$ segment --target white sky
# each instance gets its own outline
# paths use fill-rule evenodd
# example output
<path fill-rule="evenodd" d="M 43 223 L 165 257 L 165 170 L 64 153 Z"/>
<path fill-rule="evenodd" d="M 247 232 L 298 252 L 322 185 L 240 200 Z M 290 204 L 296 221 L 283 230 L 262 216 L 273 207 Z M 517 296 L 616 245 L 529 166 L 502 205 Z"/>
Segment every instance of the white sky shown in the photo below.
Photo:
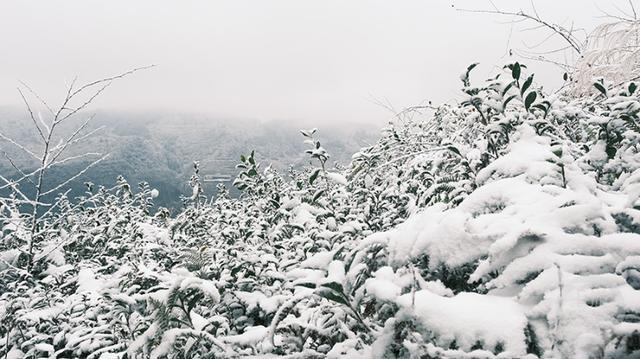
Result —
<path fill-rule="evenodd" d="M 487 76 L 495 70 L 491 65 L 508 62 L 504 57 L 511 26 L 499 23 L 509 18 L 461 12 L 455 8 L 489 9 L 491 5 L 483 0 L 387 0 L 316 0 L 144 1 L 29 0 L 0 2 L 0 105 L 18 104 L 20 100 L 15 88 L 19 80 L 25 81 L 52 102 L 59 100 L 66 86 L 75 75 L 86 81 L 121 72 L 141 65 L 158 64 L 155 68 L 118 82 L 96 103 L 96 107 L 123 110 L 193 111 L 238 118 L 309 120 L 320 125 L 325 121 L 353 121 L 379 124 L 388 118 L 388 112 L 372 103 L 372 98 L 386 98 L 398 108 L 429 100 L 440 102 L 455 98 L 460 86 L 459 75 L 471 62 L 482 62 L 477 74 Z M 615 5 L 626 7 L 628 1 L 536 0 L 537 9 L 543 17 L 566 24 L 569 19 L 588 28 L 601 21 L 598 6 L 611 11 Z M 542 39 L 546 33 L 514 31 L 510 44 L 515 48 L 524 48 L 523 40 Z M 547 66 L 539 69 L 539 75 L 553 86 L 559 83 L 561 72 Z M 501 0 L 495 3 L 508 10 L 530 9 L 530 1 Z"/>

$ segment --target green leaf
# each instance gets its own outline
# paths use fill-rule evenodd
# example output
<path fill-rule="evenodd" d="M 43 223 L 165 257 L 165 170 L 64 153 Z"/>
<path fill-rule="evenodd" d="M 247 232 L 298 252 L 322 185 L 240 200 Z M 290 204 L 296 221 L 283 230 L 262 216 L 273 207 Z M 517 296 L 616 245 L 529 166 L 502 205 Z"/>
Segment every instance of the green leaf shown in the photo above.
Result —
<path fill-rule="evenodd" d="M 248 171 L 248 175 L 252 177 L 257 175 L 257 171 L 253 168 L 252 168 Z"/>
<path fill-rule="evenodd" d="M 547 111 L 547 107 L 545 105 L 541 104 L 536 104 L 531 107 L 539 109 L 545 112 Z"/>
<path fill-rule="evenodd" d="M 337 282 L 328 282 L 330 283 L 325 283 L 321 284 L 322 287 L 326 287 L 331 289 L 344 296 L 343 285 Z"/>
<path fill-rule="evenodd" d="M 321 170 L 322 169 L 319 168 L 315 169 L 309 178 L 309 183 L 312 185 L 317 178 Z"/>
<path fill-rule="evenodd" d="M 613 145 L 607 144 L 605 151 L 609 159 L 613 159 L 617 151 L 617 150 Z"/>
<path fill-rule="evenodd" d="M 530 107 L 536 99 L 537 98 L 537 94 L 535 91 L 531 91 L 526 97 L 525 102 L 525 109 L 528 111 Z"/>
<path fill-rule="evenodd" d="M 502 96 L 505 96 L 506 94 L 511 88 L 515 83 L 515 82 L 511 81 L 513 82 L 511 82 L 504 88 L 502 92 Z"/>
<path fill-rule="evenodd" d="M 599 82 L 595 82 L 593 85 L 594 87 L 606 97 L 607 95 L 607 91 L 603 84 L 602 84 Z"/>
<path fill-rule="evenodd" d="M 505 110 L 507 106 L 510 101 L 517 97 L 517 95 L 512 95 L 508 97 L 503 103 L 503 110 Z"/>
<path fill-rule="evenodd" d="M 631 82 L 628 87 L 629 94 L 632 95 L 633 95 L 633 94 L 636 90 L 637 89 L 637 85 L 633 82 Z"/>
<path fill-rule="evenodd" d="M 551 103 L 550 102 L 545 100 L 540 103 L 536 104 L 531 107 L 536 108 L 537 108 L 543 111 L 544 113 L 544 117 L 546 117 L 551 107 Z"/>
<path fill-rule="evenodd" d="M 456 154 L 457 154 L 457 155 L 462 157 L 462 156 L 459 150 L 454 146 L 449 146 L 448 149 L 449 150 Z"/>
<path fill-rule="evenodd" d="M 516 80 L 518 80 L 520 78 L 521 72 L 521 67 L 519 63 L 517 62 L 513 65 L 512 70 L 512 77 Z"/>
<path fill-rule="evenodd" d="M 236 267 L 232 269 L 230 274 L 233 276 L 234 276 L 238 273 L 244 268 L 244 264 L 241 264 Z"/>
<path fill-rule="evenodd" d="M 621 114 L 621 119 L 626 122 L 627 127 L 639 134 L 640 134 L 640 125 L 637 124 L 633 117 L 626 114 Z"/>
<path fill-rule="evenodd" d="M 563 80 L 566 81 L 567 81 L 569 77 L 568 75 L 569 74 L 565 72 L 563 75 Z"/>
<path fill-rule="evenodd" d="M 318 192 L 317 190 L 313 197 L 312 202 L 316 202 L 323 194 L 326 191 L 322 190 L 318 190 Z"/>
<path fill-rule="evenodd" d="M 315 289 L 316 287 L 315 283 L 306 282 L 304 283 L 299 283 L 295 284 L 297 285 L 309 288 Z"/>
<path fill-rule="evenodd" d="M 200 291 L 194 295 L 189 301 L 187 305 L 187 312 L 190 312 L 196 305 L 200 300 L 204 298 L 204 296 L 203 292 Z"/>
<path fill-rule="evenodd" d="M 464 86 L 466 87 L 470 85 L 469 77 L 470 73 L 478 64 L 479 63 L 473 63 L 467 67 L 467 69 L 464 75 L 461 80 L 462 80 Z"/>
<path fill-rule="evenodd" d="M 331 301 L 346 305 L 348 305 L 347 301 L 341 296 L 335 293 L 334 291 L 330 290 L 320 290 L 316 292 L 318 295 Z"/>
<path fill-rule="evenodd" d="M 241 155 L 240 158 L 241 162 L 246 162 L 246 157 L 243 155 Z"/>
<path fill-rule="evenodd" d="M 521 95 L 523 95 L 531 85 L 533 80 L 534 75 L 532 74 L 526 79 L 521 89 Z"/>

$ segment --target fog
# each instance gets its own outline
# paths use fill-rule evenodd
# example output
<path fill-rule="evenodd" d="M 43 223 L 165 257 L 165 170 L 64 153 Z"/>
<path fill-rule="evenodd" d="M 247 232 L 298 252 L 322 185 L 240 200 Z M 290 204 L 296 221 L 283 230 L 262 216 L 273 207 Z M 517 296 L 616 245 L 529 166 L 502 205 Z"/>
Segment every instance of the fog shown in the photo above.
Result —
<path fill-rule="evenodd" d="M 440 102 L 455 99 L 459 89 L 458 75 L 472 62 L 481 62 L 477 76 L 489 76 L 498 70 L 489 64 L 508 62 L 508 48 L 523 48 L 543 37 L 538 30 L 514 32 L 508 18 L 458 11 L 462 9 L 491 9 L 491 3 L 483 1 L 342 1 L 334 0 L 312 1 L 290 0 L 266 1 L 76 1 L 9 1 L 0 3 L 0 104 L 17 105 L 21 100 L 15 88 L 21 79 L 53 103 L 58 101 L 74 75 L 85 81 L 122 72 L 138 66 L 157 64 L 154 68 L 119 81 L 94 104 L 96 108 L 121 110 L 199 112 L 221 117 L 300 121 L 322 124 L 351 122 L 380 124 L 389 118 L 389 112 L 375 103 L 379 99 L 399 108 L 428 101 Z M 601 20 L 599 8 L 611 9 L 627 3 L 623 1 L 560 1 L 541 0 L 534 2 L 542 17 L 568 25 L 572 22 L 588 29 Z M 559 86 L 562 72 L 554 66 L 531 64 L 548 86 Z M 530 1 L 496 1 L 505 10 L 531 9 Z"/>

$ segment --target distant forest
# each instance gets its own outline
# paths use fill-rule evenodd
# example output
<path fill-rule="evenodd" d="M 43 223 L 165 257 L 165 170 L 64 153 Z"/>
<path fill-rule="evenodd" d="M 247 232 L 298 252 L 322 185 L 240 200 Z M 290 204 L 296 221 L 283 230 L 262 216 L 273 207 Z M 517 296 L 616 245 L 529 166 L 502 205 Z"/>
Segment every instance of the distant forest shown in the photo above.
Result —
<path fill-rule="evenodd" d="M 202 178 L 214 178 L 229 177 L 224 182 L 233 197 L 239 193 L 230 183 L 238 172 L 235 167 L 240 161 L 240 156 L 255 150 L 257 158 L 266 165 L 271 165 L 279 171 L 286 172 L 290 166 L 300 167 L 309 162 L 304 153 L 306 146 L 299 131 L 304 124 L 282 121 L 261 122 L 256 120 L 215 118 L 190 114 L 97 112 L 90 126 L 94 129 L 101 128 L 98 133 L 75 147 L 72 151 L 77 154 L 88 152 L 110 153 L 109 157 L 89 170 L 70 185 L 69 198 L 81 195 L 86 188 L 85 183 L 110 187 L 115 185 L 117 177 L 121 174 L 133 187 L 144 180 L 160 192 L 155 201 L 155 208 L 166 207 L 173 213 L 181 208 L 180 195 L 189 195 L 188 181 L 193 169 L 193 161 L 199 161 Z M 350 155 L 362 147 L 375 142 L 379 130 L 370 126 L 327 125 L 322 128 L 323 144 L 332 151 L 333 156 L 329 161 L 330 165 L 350 163 Z M 0 129 L 22 142 L 37 145 L 37 139 L 31 128 L 25 111 L 18 108 L 0 108 Z M 51 169 L 52 178 L 68 178 L 88 164 L 89 160 Z M 2 146 L 0 152 L 9 154 L 25 168 L 37 165 L 29 162 L 29 158 L 11 146 Z M 204 190 L 206 195 L 215 195 L 218 182 L 204 181 Z M 0 172 L 15 175 L 15 170 L 7 160 L 0 162 Z"/>

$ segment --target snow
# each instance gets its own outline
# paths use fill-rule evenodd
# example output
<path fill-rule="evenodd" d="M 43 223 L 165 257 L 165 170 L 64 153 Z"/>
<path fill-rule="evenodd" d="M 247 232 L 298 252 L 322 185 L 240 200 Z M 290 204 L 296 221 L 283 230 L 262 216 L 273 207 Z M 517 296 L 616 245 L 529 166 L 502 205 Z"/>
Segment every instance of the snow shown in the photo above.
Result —
<path fill-rule="evenodd" d="M 423 289 L 427 290 L 432 293 L 445 297 L 450 297 L 454 296 L 453 291 L 445 286 L 440 280 L 432 281 L 426 281 L 422 280 L 422 277 L 418 277 L 419 280 L 421 280 L 420 287 Z"/>
<path fill-rule="evenodd" d="M 339 283 L 343 283 L 345 279 L 346 275 L 344 266 L 344 262 L 335 260 L 329 263 L 327 270 L 328 273 L 326 278 L 326 282 L 329 283 L 334 282 Z"/>
<path fill-rule="evenodd" d="M 302 268 L 325 269 L 333 259 L 334 253 L 327 251 L 325 252 L 321 252 L 314 254 L 310 257 L 303 261 L 298 264 Z"/>
<path fill-rule="evenodd" d="M 17 349 L 11 349 L 10 351 L 6 353 L 5 358 L 8 359 L 22 359 L 24 356 L 24 354 L 21 350 Z"/>
<path fill-rule="evenodd" d="M 444 207 L 436 205 L 428 208 L 420 213 L 413 216 L 395 229 L 383 234 L 377 233 L 370 236 L 364 241 L 368 244 L 378 241 L 384 241 L 388 243 L 391 259 L 396 262 L 403 262 L 410 258 L 415 258 L 426 252 L 430 253 L 430 264 L 432 268 L 439 264 L 444 263 L 455 266 L 480 257 L 483 253 L 478 251 L 477 240 L 470 235 L 465 229 L 465 222 L 470 218 L 469 214 L 458 211 L 443 211 Z M 440 240 L 447 237 L 446 241 Z"/>
<path fill-rule="evenodd" d="M 412 294 L 406 294 L 398 298 L 398 304 L 413 315 L 436 335 L 438 343 L 445 347 L 454 340 L 461 349 L 468 351 L 479 340 L 483 341 L 488 347 L 493 348 L 500 342 L 509 354 L 515 357 L 523 357 L 526 353 L 524 331 L 527 324 L 525 309 L 519 304 L 508 298 L 472 293 L 461 293 L 453 297 L 443 297 L 426 290 L 415 291 L 415 300 L 412 299 Z M 416 308 L 411 308 L 413 302 Z"/>
<path fill-rule="evenodd" d="M 256 308 L 260 308 L 266 313 L 274 313 L 279 307 L 287 298 L 284 296 L 268 296 L 263 293 L 259 291 L 247 292 L 237 291 L 234 293 L 247 307 L 247 311 L 251 312 Z"/>
<path fill-rule="evenodd" d="M 243 345 L 252 345 L 260 342 L 265 339 L 269 332 L 269 328 L 260 325 L 258 326 L 250 327 L 246 329 L 244 333 L 236 335 L 228 336 L 222 338 L 225 342 Z"/>
<path fill-rule="evenodd" d="M 169 231 L 165 228 L 161 228 L 152 224 L 148 223 L 144 223 L 140 222 L 142 223 L 137 223 L 137 227 L 142 235 L 144 241 L 151 242 L 157 244 L 167 245 L 170 244 L 170 235 Z"/>
<path fill-rule="evenodd" d="M 376 271 L 373 278 L 366 279 L 365 286 L 368 293 L 381 300 L 390 301 L 394 301 L 401 293 L 402 287 L 395 283 L 395 276 L 392 267 L 384 267 Z"/>
<path fill-rule="evenodd" d="M 554 182 L 555 178 L 548 178 L 548 174 L 552 171 L 554 164 L 548 161 L 554 160 L 554 156 L 549 147 L 551 140 L 545 137 L 536 136 L 533 128 L 525 125 L 520 128 L 518 133 L 520 138 L 511 144 L 508 149 L 508 153 L 499 158 L 480 171 L 476 176 L 476 183 L 483 184 L 487 182 L 492 178 L 502 178 L 515 177 L 520 175 L 524 175 L 529 183 Z"/>
<path fill-rule="evenodd" d="M 54 348 L 52 345 L 44 343 L 39 343 L 34 345 L 34 348 L 40 351 L 47 352 L 45 353 L 51 354 L 54 352 Z"/>
<path fill-rule="evenodd" d="M 200 331 L 204 329 L 209 323 L 207 319 L 203 317 L 199 314 L 192 310 L 189 314 L 195 330 Z"/>
<path fill-rule="evenodd" d="M 348 184 L 346 177 L 339 173 L 333 172 L 327 172 L 326 177 L 331 181 L 335 183 L 340 185 L 345 186 Z"/>
<path fill-rule="evenodd" d="M 0 252 L 0 269 L 4 269 L 8 266 L 6 265 L 12 263 L 17 259 L 21 252 L 17 249 L 8 249 L 10 250 Z"/>
<path fill-rule="evenodd" d="M 299 225 L 299 226 L 304 227 L 307 223 L 312 222 L 315 220 L 314 212 L 317 212 L 312 206 L 306 203 L 302 203 L 297 206 L 294 211 L 294 218 L 292 222 Z"/>
<path fill-rule="evenodd" d="M 155 188 L 150 191 L 150 194 L 152 198 L 157 198 L 159 195 L 159 191 Z"/>
<path fill-rule="evenodd" d="M 101 291 L 105 287 L 106 281 L 97 279 L 95 274 L 93 270 L 89 268 L 82 268 L 78 273 L 78 278 L 77 280 L 78 284 L 77 293 L 89 292 L 93 292 L 97 293 Z"/>

